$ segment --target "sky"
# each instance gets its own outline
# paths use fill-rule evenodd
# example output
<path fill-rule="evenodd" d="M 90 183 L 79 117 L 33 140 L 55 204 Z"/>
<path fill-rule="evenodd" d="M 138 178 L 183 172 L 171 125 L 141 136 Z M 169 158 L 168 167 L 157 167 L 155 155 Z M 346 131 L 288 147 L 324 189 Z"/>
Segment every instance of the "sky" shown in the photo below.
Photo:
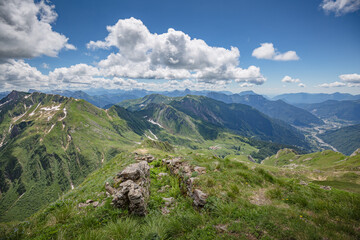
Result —
<path fill-rule="evenodd" d="M 360 95 L 360 0 L 225 0 L 221 1 L 207 0 L 178 1 L 166 0 L 159 1 L 115 0 L 78 0 L 74 1 L 66 0 L 41 1 L 25 0 L 0 0 L 0 91 L 38 89 L 38 90 L 63 89 L 73 90 L 95 88 L 118 89 L 143 89 L 159 91 L 180 89 L 230 91 L 234 93 L 251 90 L 261 94 L 273 95 L 292 92 L 345 92 Z"/>

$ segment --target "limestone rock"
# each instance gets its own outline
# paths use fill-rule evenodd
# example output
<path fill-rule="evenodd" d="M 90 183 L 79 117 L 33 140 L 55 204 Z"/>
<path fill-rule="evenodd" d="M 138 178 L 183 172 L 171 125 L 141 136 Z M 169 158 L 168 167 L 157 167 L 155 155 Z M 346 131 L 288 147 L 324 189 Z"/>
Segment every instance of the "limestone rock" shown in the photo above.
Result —
<path fill-rule="evenodd" d="M 309 184 L 307 183 L 306 182 L 301 180 L 299 183 L 301 185 L 307 186 Z"/>
<path fill-rule="evenodd" d="M 203 167 L 196 166 L 195 168 L 194 166 L 194 171 L 198 172 L 200 174 L 205 174 L 206 173 L 206 169 L 207 168 Z"/>
<path fill-rule="evenodd" d="M 160 178 L 164 176 L 167 176 L 169 174 L 167 173 L 161 172 L 158 174 L 158 178 L 159 176 Z"/>
<path fill-rule="evenodd" d="M 207 196 L 208 198 L 207 194 L 206 194 L 200 190 L 199 189 L 195 189 L 193 193 L 193 197 L 194 201 L 193 202 L 195 206 L 199 207 L 203 207 L 206 204 Z"/>
<path fill-rule="evenodd" d="M 327 190 L 331 190 L 332 189 L 331 186 L 320 186 L 321 189 Z"/>
<path fill-rule="evenodd" d="M 167 207 L 171 205 L 171 204 L 175 202 L 175 199 L 172 197 L 168 198 L 163 198 L 163 199 L 165 202 L 165 206 Z"/>
<path fill-rule="evenodd" d="M 162 186 L 160 190 L 158 190 L 159 193 L 163 193 L 168 189 L 171 187 L 168 185 L 164 185 L 166 186 Z"/>
<path fill-rule="evenodd" d="M 355 156 L 359 154 L 360 154 L 360 148 L 356 149 L 350 156 L 351 157 Z"/>
<path fill-rule="evenodd" d="M 254 163 L 256 163 L 256 162 L 251 155 L 248 155 L 248 160 Z"/>
<path fill-rule="evenodd" d="M 181 161 L 181 158 L 176 158 L 168 160 L 164 159 L 163 162 L 167 167 L 171 173 L 172 174 L 178 177 L 179 179 L 184 185 L 187 195 L 191 197 L 193 200 L 194 205 L 197 207 L 202 207 L 206 204 L 207 194 L 203 193 L 201 190 L 197 189 L 194 190 L 194 186 L 195 180 L 198 178 L 192 176 L 194 172 L 197 172 L 198 174 L 202 174 L 206 173 L 206 168 L 197 166 L 198 167 L 192 167 L 189 163 L 185 161 Z"/>
<path fill-rule="evenodd" d="M 150 180 L 150 173 L 149 171 L 150 167 L 146 161 L 142 161 L 128 166 L 124 170 L 117 174 L 117 178 L 113 180 L 116 182 L 120 182 L 119 186 L 116 190 L 107 184 L 105 187 L 107 191 L 114 197 L 112 202 L 115 207 L 122 208 L 127 208 L 132 213 L 136 215 L 142 216 L 146 215 L 147 211 L 147 202 L 149 198 Z"/>

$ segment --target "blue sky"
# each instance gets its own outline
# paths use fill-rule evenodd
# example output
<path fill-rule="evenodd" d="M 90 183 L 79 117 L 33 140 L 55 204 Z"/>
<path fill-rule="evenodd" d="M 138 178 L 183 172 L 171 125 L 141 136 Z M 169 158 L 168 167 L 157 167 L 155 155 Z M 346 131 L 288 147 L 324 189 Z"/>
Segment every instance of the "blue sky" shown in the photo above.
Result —
<path fill-rule="evenodd" d="M 0 74 L 0 87 L 5 88 L 78 88 L 99 87 L 96 83 L 103 81 L 108 88 L 130 88 L 137 87 L 153 89 L 159 88 L 180 89 L 188 86 L 195 89 L 229 90 L 235 92 L 250 90 L 266 94 L 277 94 L 287 92 L 345 92 L 360 94 L 360 2 L 356 0 L 312 0 L 274 1 L 264 0 L 242 1 L 144 1 L 126 0 L 82 1 L 54 0 L 37 7 L 49 11 L 46 19 L 56 13 L 58 18 L 49 20 L 52 32 L 62 36 L 56 36 L 59 43 L 50 50 L 37 49 L 30 44 L 19 54 L 7 54 L 0 59 L 5 61 L 1 65 L 10 64 Z M 182 60 L 174 59 L 175 64 L 151 65 L 146 70 L 140 69 L 137 75 L 129 74 L 130 70 L 138 67 L 132 59 L 129 65 L 129 69 L 115 70 L 114 63 L 98 65 L 112 53 L 122 55 L 125 47 L 124 43 L 111 42 L 104 40 L 110 33 L 105 26 L 115 26 L 118 21 L 131 18 L 141 21 L 143 26 L 150 32 L 146 45 L 151 46 L 150 55 L 156 51 L 151 47 L 160 45 L 159 55 L 167 57 L 170 53 L 164 50 L 159 35 L 167 33 L 170 27 L 192 38 L 186 43 L 191 45 L 186 54 L 178 54 Z M 195 38 L 203 40 L 206 45 L 205 63 L 200 60 L 190 67 L 185 57 L 192 56 L 198 45 L 190 42 Z M 163 75 L 155 73 L 147 79 L 149 69 L 163 72 L 164 68 L 174 70 L 166 76 L 167 80 L 160 80 Z M 271 43 L 274 48 L 272 53 L 270 45 L 259 49 L 257 56 L 253 51 L 263 43 Z M 94 76 L 94 80 L 88 82 L 77 75 L 86 72 L 86 77 Z M 117 26 L 113 34 L 129 33 Z M 127 27 L 140 25 L 135 21 L 126 21 Z M 10 68 L 16 69 L 17 74 L 3 73 Z M 213 54 L 228 60 L 220 63 Z M 240 54 L 239 58 L 231 48 L 236 47 Z M 123 55 L 120 63 L 132 57 Z M 13 78 L 26 76 L 26 82 Z M 292 50 L 294 55 L 288 57 L 283 55 Z M 102 41 L 98 44 L 87 45 L 91 41 Z M 212 47 L 218 47 L 219 52 L 212 52 Z M 50 39 L 43 44 L 51 44 L 55 41 Z M 23 4 L 16 0 L 8 0 L 17 4 Z M 8 43 L 0 41 L 4 49 Z M 226 69 L 226 74 L 220 73 L 220 69 Z M 110 65 L 113 75 L 103 75 L 110 72 Z M 32 71 L 36 71 L 29 76 L 24 74 Z M 198 66 L 210 66 L 210 70 Z M 128 38 L 123 41 L 138 41 Z M 49 10 L 46 6 L 55 6 Z M 240 63 L 233 63 L 237 58 Z M 115 85 L 110 82 L 115 81 Z"/>

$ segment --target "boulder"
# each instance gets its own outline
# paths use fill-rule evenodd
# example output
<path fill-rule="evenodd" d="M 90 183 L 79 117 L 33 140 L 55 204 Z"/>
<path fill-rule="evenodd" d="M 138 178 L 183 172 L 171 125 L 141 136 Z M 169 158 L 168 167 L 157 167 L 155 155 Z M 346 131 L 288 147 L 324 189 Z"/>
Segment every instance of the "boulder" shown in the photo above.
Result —
<path fill-rule="evenodd" d="M 205 174 L 206 173 L 206 169 L 207 168 L 203 167 L 196 166 L 195 168 L 194 166 L 194 171 L 198 172 L 200 174 Z"/>
<path fill-rule="evenodd" d="M 320 186 L 321 189 L 327 190 L 331 190 L 332 189 L 331 186 Z"/>
<path fill-rule="evenodd" d="M 168 174 L 169 173 L 160 172 L 158 175 L 158 177 L 162 178 L 163 176 L 167 176 Z"/>
<path fill-rule="evenodd" d="M 145 216 L 147 212 L 147 202 L 149 198 L 150 180 L 150 174 L 149 170 L 150 168 L 146 160 L 138 163 L 132 164 L 127 167 L 122 171 L 118 173 L 116 179 L 114 179 L 114 182 L 119 183 L 119 187 L 115 189 L 111 187 L 108 183 L 105 186 L 106 191 L 113 196 L 112 202 L 115 207 L 128 209 L 130 213 L 141 216 Z"/>
<path fill-rule="evenodd" d="M 162 198 L 165 202 L 165 206 L 167 207 L 171 205 L 171 204 L 175 202 L 175 199 L 172 197 L 168 198 Z"/>
<path fill-rule="evenodd" d="M 207 196 L 208 198 L 207 194 L 206 194 L 200 190 L 199 189 L 195 189 L 192 196 L 193 196 L 193 200 L 194 200 L 193 202 L 195 206 L 199 207 L 203 207 L 206 204 Z"/>
<path fill-rule="evenodd" d="M 203 193 L 201 190 L 197 189 L 194 190 L 194 183 L 197 178 L 196 177 L 192 177 L 194 172 L 197 172 L 198 174 L 202 174 L 206 173 L 206 168 L 197 166 L 193 168 L 189 163 L 185 161 L 181 161 L 181 158 L 173 158 L 175 159 L 165 160 L 164 158 L 163 162 L 167 167 L 171 173 L 172 174 L 178 177 L 179 179 L 183 184 L 187 194 L 189 196 L 193 199 L 194 205 L 197 207 L 202 207 L 206 204 L 207 194 Z"/>
<path fill-rule="evenodd" d="M 307 183 L 306 182 L 301 180 L 299 183 L 301 185 L 307 186 L 309 184 Z"/>

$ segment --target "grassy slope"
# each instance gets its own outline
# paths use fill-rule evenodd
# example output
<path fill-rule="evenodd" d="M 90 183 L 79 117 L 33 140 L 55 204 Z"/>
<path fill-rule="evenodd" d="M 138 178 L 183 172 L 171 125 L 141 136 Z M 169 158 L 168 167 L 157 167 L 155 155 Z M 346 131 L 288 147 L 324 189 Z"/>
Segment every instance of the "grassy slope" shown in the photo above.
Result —
<path fill-rule="evenodd" d="M 216 139 L 209 140 L 201 138 L 200 134 L 189 137 L 186 132 L 182 135 L 168 131 L 150 123 L 143 118 L 122 108 L 115 106 L 106 111 L 95 107 L 83 100 L 77 100 L 60 96 L 35 93 L 31 95 L 23 93 L 18 93 L 17 100 L 12 101 L 12 105 L 2 112 L 3 120 L 0 125 L 1 137 L 4 137 L 4 145 L 0 150 L 1 161 L 0 174 L 0 188 L 2 193 L 0 199 L 0 221 L 6 221 L 20 219 L 29 216 L 44 205 L 56 199 L 61 193 L 70 189 L 72 185 L 76 186 L 90 173 L 96 169 L 118 152 L 124 151 L 138 142 L 155 133 L 160 140 L 167 141 L 177 145 L 180 150 L 189 147 L 220 156 L 225 156 L 230 154 L 239 155 L 246 155 L 250 154 L 262 156 L 263 153 L 258 154 L 258 142 L 226 132 L 219 133 Z M 50 113 L 42 108 L 50 108 L 58 105 L 58 109 Z M 8 131 L 10 124 L 12 129 L 19 129 L 13 135 L 14 130 Z M 214 150 L 208 149 L 215 146 Z M 17 120 L 17 116 L 23 116 Z M 64 111 L 66 107 L 66 118 Z"/>
<path fill-rule="evenodd" d="M 168 172 L 159 161 L 153 161 L 151 172 L 151 197 L 149 203 L 149 214 L 144 218 L 129 216 L 126 210 L 115 209 L 110 205 L 111 199 L 104 194 L 104 183 L 111 180 L 113 176 L 127 165 L 133 162 L 133 156 L 129 154 L 121 154 L 109 161 L 100 169 L 91 174 L 84 182 L 32 217 L 27 222 L 2 224 L 0 236 L 15 239 L 158 239 L 324 239 L 355 239 L 360 237 L 358 230 L 360 219 L 360 195 L 334 189 L 330 191 L 320 189 L 315 183 L 308 186 L 299 185 L 297 180 L 282 177 L 277 171 L 267 170 L 272 168 L 229 157 L 222 159 L 210 155 L 184 151 L 172 153 L 173 156 L 184 155 L 184 159 L 194 165 L 207 167 L 207 174 L 199 175 L 195 185 L 209 194 L 207 206 L 199 211 L 194 210 L 191 204 L 191 200 L 181 194 L 177 179 L 170 175 L 162 178 L 157 177 L 158 172 Z M 169 215 L 161 215 L 161 208 L 165 205 L 161 197 L 174 197 L 176 201 Z M 106 202 L 103 206 L 96 208 L 90 207 L 79 209 L 76 205 L 89 199 Z M 138 149 L 144 152 L 149 151 L 154 154 L 160 159 L 170 157 L 169 154 L 155 149 Z M 169 189 L 163 193 L 157 193 L 163 185 L 171 185 Z"/>
<path fill-rule="evenodd" d="M 52 95 L 34 93 L 25 99 L 22 94 L 19 99 L 13 101 L 15 105 L 6 114 L 2 115 L 3 119 L 0 125 L 1 136 L 4 140 L 4 145 L 0 150 L 0 177 L 2 181 L 1 187 L 0 210 L 0 220 L 5 221 L 24 218 L 31 215 L 43 205 L 55 200 L 62 192 L 70 189 L 72 185 L 78 185 L 88 174 L 101 166 L 103 162 L 111 158 L 116 153 L 124 150 L 135 141 L 141 138 L 131 131 L 124 120 L 120 119 L 114 112 L 107 113 L 82 100 L 77 101 L 68 98 Z M 59 110 L 51 111 L 42 110 L 42 108 L 50 108 L 54 106 L 59 106 Z M 20 119 L 16 118 L 25 113 Z M 66 107 L 66 118 L 64 111 Z"/>
<path fill-rule="evenodd" d="M 262 163 L 262 165 L 279 167 L 284 174 L 291 174 L 300 176 L 305 180 L 310 181 L 322 185 L 328 185 L 336 188 L 354 192 L 360 192 L 360 154 L 349 157 L 339 153 L 328 150 L 325 151 L 302 155 L 298 155 L 292 151 L 288 150 L 282 150 L 278 154 L 266 159 Z"/>

